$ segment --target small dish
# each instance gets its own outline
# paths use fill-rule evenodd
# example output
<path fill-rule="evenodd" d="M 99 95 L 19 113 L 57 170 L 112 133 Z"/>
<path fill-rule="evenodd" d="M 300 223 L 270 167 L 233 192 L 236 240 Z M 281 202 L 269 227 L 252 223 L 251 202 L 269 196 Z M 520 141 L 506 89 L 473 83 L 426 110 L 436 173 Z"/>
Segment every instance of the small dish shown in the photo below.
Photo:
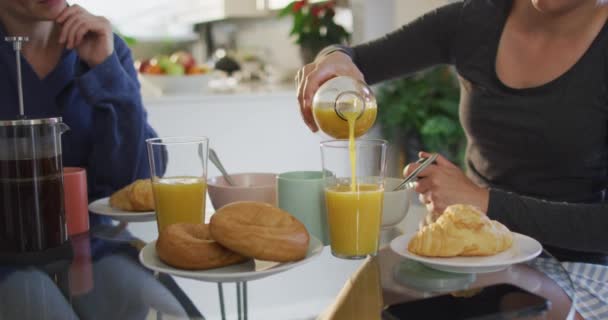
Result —
<path fill-rule="evenodd" d="M 437 258 L 420 256 L 409 252 L 408 247 L 409 241 L 416 233 L 406 234 L 396 238 L 390 244 L 391 249 L 396 253 L 404 257 L 421 263 L 436 270 L 458 273 L 488 273 L 502 270 L 514 264 L 521 263 L 534 259 L 542 253 L 542 246 L 539 242 L 532 238 L 518 233 L 513 232 L 513 244 L 511 248 L 496 255 L 484 257 L 461 257 Z"/>
<path fill-rule="evenodd" d="M 116 209 L 110 206 L 109 201 L 109 197 L 99 199 L 89 204 L 88 209 L 93 213 L 104 216 L 107 216 L 115 220 L 123 222 L 143 222 L 154 221 L 156 220 L 155 211 L 147 211 L 143 212 L 127 211 Z"/>
<path fill-rule="evenodd" d="M 291 269 L 309 262 L 321 254 L 324 245 L 315 237 L 311 236 L 306 257 L 299 261 L 284 263 L 256 260 L 252 260 L 239 264 L 225 267 L 206 270 L 185 270 L 172 267 L 166 264 L 159 259 L 156 251 L 156 241 L 149 243 L 140 251 L 139 258 L 140 262 L 147 268 L 155 271 L 186 278 L 209 282 L 241 282 L 259 279 Z"/>
<path fill-rule="evenodd" d="M 277 174 L 273 173 L 237 173 L 229 175 L 236 185 L 230 186 L 223 176 L 219 176 L 207 179 L 207 188 L 212 205 L 217 210 L 227 204 L 238 201 L 254 201 L 263 202 L 276 205 L 276 182 Z"/>

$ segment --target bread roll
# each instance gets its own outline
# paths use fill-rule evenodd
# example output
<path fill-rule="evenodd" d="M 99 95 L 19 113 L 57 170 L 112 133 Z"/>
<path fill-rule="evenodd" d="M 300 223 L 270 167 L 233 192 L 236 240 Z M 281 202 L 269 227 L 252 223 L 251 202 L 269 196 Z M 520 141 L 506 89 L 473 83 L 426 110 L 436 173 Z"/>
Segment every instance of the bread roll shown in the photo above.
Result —
<path fill-rule="evenodd" d="M 227 205 L 218 210 L 211 218 L 210 225 L 211 234 L 214 239 L 224 246 L 243 255 L 257 259 L 281 262 L 293 261 L 303 259 L 307 253 L 310 237 L 305 227 L 302 223 L 285 211 L 266 203 L 254 202 L 236 202 Z"/>
<path fill-rule="evenodd" d="M 117 209 L 127 211 L 153 211 L 155 208 L 152 186 L 150 179 L 139 179 L 121 189 L 113 194 L 110 198 L 110 206 Z"/>
<path fill-rule="evenodd" d="M 204 224 L 179 223 L 170 225 L 164 228 L 160 234 L 156 244 L 157 254 L 162 261 L 169 265 L 177 268 L 195 270 L 201 270 L 221 267 L 230 265 L 245 261 L 247 258 L 224 247 L 219 244 L 211 238 L 208 225 Z"/>
<path fill-rule="evenodd" d="M 502 224 L 489 218 L 473 206 L 459 204 L 450 206 L 445 211 L 435 222 L 422 228 L 410 241 L 407 250 L 418 255 L 432 257 L 479 256 L 487 256 L 496 254 L 506 250 L 512 246 L 513 238 L 511 232 Z"/>

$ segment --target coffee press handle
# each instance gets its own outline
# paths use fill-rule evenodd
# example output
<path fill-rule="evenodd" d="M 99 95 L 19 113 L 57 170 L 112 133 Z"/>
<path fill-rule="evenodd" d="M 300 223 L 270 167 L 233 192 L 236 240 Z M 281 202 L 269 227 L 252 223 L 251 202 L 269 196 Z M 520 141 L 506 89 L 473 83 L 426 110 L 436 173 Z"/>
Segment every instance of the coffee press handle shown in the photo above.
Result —
<path fill-rule="evenodd" d="M 57 128 L 60 134 L 64 134 L 66 132 L 70 130 L 70 127 L 66 124 L 62 122 L 59 122 L 55 125 L 57 125 Z"/>

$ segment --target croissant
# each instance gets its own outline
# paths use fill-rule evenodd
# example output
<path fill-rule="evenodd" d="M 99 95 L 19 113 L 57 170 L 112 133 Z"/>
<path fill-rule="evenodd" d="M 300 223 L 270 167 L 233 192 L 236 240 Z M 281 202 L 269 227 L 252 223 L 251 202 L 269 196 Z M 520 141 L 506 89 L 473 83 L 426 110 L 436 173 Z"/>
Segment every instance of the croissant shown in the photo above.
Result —
<path fill-rule="evenodd" d="M 460 204 L 449 206 L 435 222 L 422 228 L 410 241 L 408 245 L 408 251 L 418 255 L 432 257 L 477 256 L 487 256 L 496 254 L 511 248 L 513 241 L 513 237 L 511 233 L 505 226 L 498 222 L 490 219 L 476 208 L 472 206 Z"/>
<path fill-rule="evenodd" d="M 121 210 L 130 211 L 152 211 L 155 207 L 151 183 L 149 179 L 141 179 L 135 181 L 116 192 L 110 197 L 110 206 Z"/>

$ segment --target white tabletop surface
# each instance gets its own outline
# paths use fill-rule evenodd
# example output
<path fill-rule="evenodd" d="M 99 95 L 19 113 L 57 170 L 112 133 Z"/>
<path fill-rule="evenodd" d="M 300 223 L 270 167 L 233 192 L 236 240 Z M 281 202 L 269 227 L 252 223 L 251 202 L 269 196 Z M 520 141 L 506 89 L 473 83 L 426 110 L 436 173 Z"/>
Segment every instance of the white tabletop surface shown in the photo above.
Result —
<path fill-rule="evenodd" d="M 339 259 L 332 256 L 329 247 L 325 247 L 321 255 L 309 263 L 294 269 L 266 278 L 247 283 L 248 309 L 248 319 L 282 320 L 299 319 L 314 319 L 333 303 L 338 294 L 350 276 L 359 268 L 364 260 L 349 260 Z M 206 319 L 222 319 L 221 314 L 217 284 L 175 277 L 176 282 L 189 297 Z M 237 319 L 237 298 L 236 285 L 232 283 L 223 284 L 226 319 Z M 156 222 L 146 222 L 144 223 L 130 223 L 128 229 L 137 237 L 147 242 L 155 240 L 157 236 Z M 397 227 L 404 232 L 415 230 L 424 212 L 423 206 L 413 205 L 410 209 L 407 216 Z"/>

